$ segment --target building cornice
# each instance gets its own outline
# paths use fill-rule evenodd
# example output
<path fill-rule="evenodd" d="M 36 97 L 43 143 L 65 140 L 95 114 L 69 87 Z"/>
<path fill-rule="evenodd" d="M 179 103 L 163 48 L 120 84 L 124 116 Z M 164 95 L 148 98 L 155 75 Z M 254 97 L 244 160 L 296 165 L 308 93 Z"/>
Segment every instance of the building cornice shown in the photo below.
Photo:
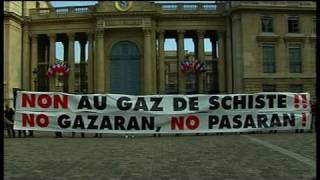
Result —
<path fill-rule="evenodd" d="M 272 74 L 274 75 L 268 74 L 264 74 L 262 75 L 247 75 L 242 78 L 245 79 L 291 79 L 295 78 L 296 79 L 315 79 L 316 77 L 315 73 L 314 75 L 297 74 L 286 75 L 282 75 Z"/>
<path fill-rule="evenodd" d="M 93 21 L 95 21 L 91 23 L 95 23 L 96 18 L 93 16 L 83 16 L 79 17 L 80 16 L 76 17 L 67 17 L 63 18 L 63 22 L 65 23 L 70 22 L 78 22 Z M 40 19 L 36 18 L 30 19 L 27 21 L 30 23 L 50 23 L 54 22 L 61 23 L 61 18 L 49 17 L 45 19 L 43 18 L 38 18 Z"/>
<path fill-rule="evenodd" d="M 310 37 L 309 35 L 309 39 L 313 41 L 317 40 L 316 39 L 316 34 L 313 33 L 313 35 L 312 33 Z"/>
<path fill-rule="evenodd" d="M 19 23 L 23 23 L 24 21 L 24 19 L 20 16 L 15 13 L 11 12 L 4 11 L 4 18 L 13 19 L 17 21 Z"/>
<path fill-rule="evenodd" d="M 287 33 L 283 38 L 286 45 L 287 47 L 289 43 L 301 43 L 303 46 L 305 42 L 307 37 L 306 38 L 305 34 L 299 33 Z"/>
<path fill-rule="evenodd" d="M 34 23 L 49 22 L 58 22 L 62 20 L 66 22 L 80 21 L 93 19 L 94 20 L 98 18 L 134 18 L 132 17 L 136 18 L 138 17 L 143 18 L 147 17 L 152 18 L 158 20 L 171 18 L 169 19 L 194 19 L 194 20 L 206 18 L 223 18 L 225 17 L 220 14 L 168 14 L 162 14 L 155 12 L 131 12 L 129 13 L 91 13 L 83 15 L 77 15 L 59 16 L 47 14 L 46 15 L 36 16 L 30 18 L 30 22 Z"/>
<path fill-rule="evenodd" d="M 273 33 L 260 33 L 260 34 L 256 36 L 257 42 L 261 43 L 268 42 L 278 42 L 280 38 L 280 36 Z"/>
<path fill-rule="evenodd" d="M 234 7 L 229 9 L 228 11 L 232 12 L 245 11 L 272 11 L 274 13 L 278 11 L 283 12 L 283 11 L 288 12 L 302 12 L 306 13 L 306 12 L 310 13 L 314 13 L 316 12 L 316 8 L 314 6 L 314 8 L 296 7 L 282 7 L 268 6 L 265 6 L 261 7 Z"/>

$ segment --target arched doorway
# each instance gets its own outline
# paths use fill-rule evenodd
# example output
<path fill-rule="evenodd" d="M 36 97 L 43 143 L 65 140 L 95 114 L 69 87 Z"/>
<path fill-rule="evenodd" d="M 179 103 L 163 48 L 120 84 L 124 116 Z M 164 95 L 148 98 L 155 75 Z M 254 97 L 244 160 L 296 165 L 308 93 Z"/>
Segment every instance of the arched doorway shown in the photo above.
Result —
<path fill-rule="evenodd" d="M 113 46 L 111 50 L 111 54 L 110 77 L 110 87 L 111 93 L 120 94 L 130 94 L 135 95 L 140 94 L 140 55 L 137 45 L 129 41 L 120 41 Z"/>

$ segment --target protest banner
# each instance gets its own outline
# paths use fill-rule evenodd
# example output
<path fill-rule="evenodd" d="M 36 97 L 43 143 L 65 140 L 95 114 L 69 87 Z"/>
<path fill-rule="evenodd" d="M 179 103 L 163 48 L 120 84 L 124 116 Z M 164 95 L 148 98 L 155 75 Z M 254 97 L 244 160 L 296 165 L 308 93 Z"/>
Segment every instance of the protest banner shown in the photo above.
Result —
<path fill-rule="evenodd" d="M 253 131 L 276 130 L 311 129 L 310 103 L 309 105 L 310 95 L 307 93 L 287 93 L 285 92 L 246 94 L 206 95 L 202 94 L 194 95 L 153 95 L 139 96 L 116 94 L 72 94 L 53 92 L 35 92 L 19 91 L 17 95 L 16 104 L 16 111 L 14 129 L 49 131 L 76 132 L 109 133 L 195 133 L 226 132 L 244 132 Z"/>

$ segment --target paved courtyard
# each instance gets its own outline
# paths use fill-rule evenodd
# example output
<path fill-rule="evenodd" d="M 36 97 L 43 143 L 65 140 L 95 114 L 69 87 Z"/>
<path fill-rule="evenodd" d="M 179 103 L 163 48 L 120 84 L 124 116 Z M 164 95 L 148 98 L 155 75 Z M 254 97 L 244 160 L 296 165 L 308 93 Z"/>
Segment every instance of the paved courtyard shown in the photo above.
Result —
<path fill-rule="evenodd" d="M 5 138 L 4 151 L 4 178 L 10 180 L 19 179 L 28 180 L 49 179 L 100 180 L 119 179 L 124 180 L 131 179 L 162 180 L 166 179 L 196 180 L 242 179 L 249 180 L 269 179 L 276 180 L 313 179 L 316 173 L 315 168 L 315 133 L 288 133 L 266 134 L 248 134 L 236 135 L 232 134 L 200 136 L 190 136 L 192 135 L 154 137 L 150 136 L 137 136 L 133 138 L 125 138 L 121 136 L 105 136 L 101 138 L 93 138 L 93 134 L 86 134 L 86 138 L 81 138 L 79 133 L 76 138 L 72 138 L 70 133 L 64 134 L 64 138 L 54 138 L 54 132 L 35 132 L 35 138 Z"/>

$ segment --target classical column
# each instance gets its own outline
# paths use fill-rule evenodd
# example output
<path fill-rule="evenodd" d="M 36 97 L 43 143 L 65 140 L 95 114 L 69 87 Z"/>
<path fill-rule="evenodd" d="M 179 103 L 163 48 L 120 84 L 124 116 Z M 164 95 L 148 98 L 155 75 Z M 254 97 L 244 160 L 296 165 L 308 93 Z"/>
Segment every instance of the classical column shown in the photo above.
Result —
<path fill-rule="evenodd" d="M 86 53 L 85 49 L 87 41 L 87 39 L 84 39 L 80 40 L 80 84 L 79 88 L 80 86 L 80 90 L 82 93 L 85 88 L 87 91 L 86 83 L 85 85 L 86 78 L 85 80 L 86 76 L 86 66 L 85 57 Z"/>
<path fill-rule="evenodd" d="M 82 39 L 84 40 L 80 40 L 80 53 L 81 51 L 80 56 L 80 60 L 81 62 L 85 62 L 85 48 L 87 41 L 86 39 Z"/>
<path fill-rule="evenodd" d="M 90 33 L 88 35 L 88 67 L 87 65 L 88 78 L 87 83 L 88 81 L 88 91 L 89 93 L 93 93 L 94 92 L 93 81 L 94 83 L 93 78 L 93 74 L 94 76 L 93 71 L 94 73 L 93 64 L 94 64 L 93 59 L 93 35 L 94 34 Z"/>
<path fill-rule="evenodd" d="M 23 72 L 25 72 L 22 77 L 23 79 L 23 86 L 22 84 L 23 89 L 28 90 L 30 90 L 32 86 L 31 78 L 32 76 L 32 69 L 30 72 L 30 67 L 29 65 L 31 64 L 30 59 L 30 41 L 28 31 L 28 26 L 25 26 L 24 30 L 23 31 L 23 58 L 22 56 L 23 63 L 22 68 L 23 66 Z"/>
<path fill-rule="evenodd" d="M 179 87 L 178 85 L 179 90 L 179 94 L 184 94 L 185 92 L 186 86 L 185 82 L 185 78 L 184 74 L 180 71 L 180 63 L 184 60 L 185 56 L 184 51 L 184 35 L 185 31 L 183 30 L 178 30 L 178 41 L 177 45 L 178 51 L 178 59 L 177 66 L 179 81 L 178 80 Z"/>
<path fill-rule="evenodd" d="M 226 63 L 227 79 L 226 77 L 227 85 L 227 92 L 229 93 L 233 93 L 233 82 L 232 61 L 232 55 L 231 48 L 232 50 L 231 33 L 231 26 L 230 19 L 228 18 L 226 18 L 227 29 L 226 34 Z"/>
<path fill-rule="evenodd" d="M 216 37 L 215 33 L 212 33 L 211 37 L 210 38 L 211 43 L 212 47 L 212 58 L 215 59 L 217 58 L 217 49 L 216 44 L 217 46 L 216 41 Z"/>
<path fill-rule="evenodd" d="M 35 72 L 39 71 L 37 70 L 38 68 L 38 41 L 38 37 L 37 35 L 33 35 L 31 36 L 32 40 L 32 49 L 31 56 L 32 54 L 31 59 L 31 72 L 33 77 L 32 80 L 31 84 L 32 84 L 30 89 L 33 91 L 36 91 L 37 89 L 36 85 L 38 84 L 36 84 L 37 74 L 35 73 L 33 75 L 33 72 Z"/>
<path fill-rule="evenodd" d="M 201 30 L 200 30 L 198 31 L 197 32 L 197 39 L 198 47 L 197 52 L 198 50 L 198 57 L 196 57 L 200 60 L 204 60 L 205 56 L 204 49 L 204 39 L 205 31 Z"/>
<path fill-rule="evenodd" d="M 69 40 L 65 39 L 62 41 L 64 52 L 64 61 L 67 61 L 68 57 L 68 51 L 67 53 L 68 49 L 68 41 Z"/>
<path fill-rule="evenodd" d="M 54 64 L 56 60 L 55 53 L 55 48 L 56 38 L 56 34 L 49 34 L 48 37 L 49 35 L 50 45 L 50 49 L 49 54 L 50 52 L 49 58 L 50 56 L 49 61 L 49 65 L 50 65 Z M 49 79 L 49 91 L 53 92 L 56 91 L 55 80 L 56 80 L 55 77 L 53 77 Z"/>
<path fill-rule="evenodd" d="M 232 93 L 240 93 L 244 92 L 243 83 L 243 64 L 244 66 L 242 55 L 242 42 L 243 42 L 241 34 L 242 34 L 241 17 L 239 14 L 236 14 L 232 15 L 232 25 L 231 23 L 232 28 L 231 32 L 232 36 L 232 51 L 233 71 L 233 76 L 234 92 Z M 278 55 L 282 54 L 286 55 L 288 53 L 277 53 Z M 283 51 L 280 48 L 279 47 L 279 52 Z M 285 51 L 286 51 L 286 49 L 282 49 Z"/>
<path fill-rule="evenodd" d="M 200 61 L 201 61 L 205 62 L 205 58 L 204 45 L 204 39 L 205 31 L 201 30 L 198 30 L 197 33 L 197 51 L 196 49 L 198 57 L 196 58 Z M 203 93 L 204 89 L 204 84 L 203 79 L 204 81 L 204 75 L 201 73 L 199 73 L 198 80 L 198 93 Z"/>
<path fill-rule="evenodd" d="M 68 92 L 70 93 L 74 93 L 75 89 L 74 85 L 75 83 L 75 70 L 74 49 L 74 42 L 75 34 L 73 33 L 68 33 L 68 63 L 70 70 L 68 80 Z"/>
<path fill-rule="evenodd" d="M 226 86 L 225 80 L 226 82 L 225 73 L 225 58 L 224 54 L 225 48 L 225 33 L 221 31 L 218 31 L 218 49 L 219 53 L 218 62 L 218 70 L 219 88 L 219 93 L 226 93 L 226 91 L 225 84 Z"/>
<path fill-rule="evenodd" d="M 158 77 L 157 69 L 157 65 L 156 56 L 157 52 L 156 47 L 156 31 L 153 29 L 151 29 L 151 60 L 152 66 L 151 64 L 152 70 L 152 83 L 153 81 L 152 86 L 153 84 L 152 93 L 155 94 L 156 94 L 159 87 L 158 86 L 158 80 L 157 75 Z"/>
<path fill-rule="evenodd" d="M 219 85 L 220 87 L 219 80 L 218 68 L 217 51 L 217 36 L 216 32 L 212 32 L 210 38 L 211 43 L 212 47 L 212 63 L 211 67 L 212 69 L 212 73 L 214 84 L 212 86 L 214 87 L 209 87 L 216 93 L 220 92 L 219 91 Z"/>
<path fill-rule="evenodd" d="M 63 39 L 65 40 L 61 43 L 63 43 L 64 53 L 64 63 L 67 63 L 68 59 L 68 39 Z M 68 92 L 68 80 L 70 79 L 65 78 L 63 82 L 64 83 L 63 92 Z"/>
<path fill-rule="evenodd" d="M 97 43 L 96 48 L 97 58 L 95 62 L 95 87 L 97 92 L 100 93 L 105 93 L 105 83 L 106 85 L 105 78 L 106 72 L 105 72 L 104 53 L 104 31 L 103 29 L 96 31 L 96 39 Z"/>
<path fill-rule="evenodd" d="M 152 82 L 153 79 L 152 72 L 151 52 L 151 29 L 144 29 L 144 94 L 150 94 L 154 93 L 152 91 Z"/>
<path fill-rule="evenodd" d="M 159 53 L 159 72 L 160 90 L 160 94 L 164 94 L 165 92 L 165 73 L 164 56 L 164 31 L 159 31 L 158 38 L 158 43 L 159 49 L 158 47 Z"/>
<path fill-rule="evenodd" d="M 198 37 L 196 36 L 197 37 L 192 37 L 192 40 L 194 44 L 194 58 L 198 58 L 198 50 L 197 52 L 198 46 Z"/>

